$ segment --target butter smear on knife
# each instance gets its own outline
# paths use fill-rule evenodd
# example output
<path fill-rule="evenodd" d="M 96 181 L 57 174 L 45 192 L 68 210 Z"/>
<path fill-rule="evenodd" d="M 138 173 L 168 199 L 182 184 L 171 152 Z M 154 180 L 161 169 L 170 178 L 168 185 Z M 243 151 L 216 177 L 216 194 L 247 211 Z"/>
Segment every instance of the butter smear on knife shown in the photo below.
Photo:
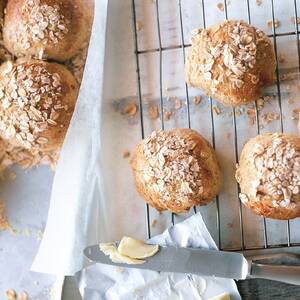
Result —
<path fill-rule="evenodd" d="M 150 245 L 146 244 L 142 241 L 137 240 L 130 237 L 123 237 L 119 244 L 118 248 L 112 243 L 102 243 L 99 245 L 100 249 L 104 254 L 109 256 L 112 261 L 116 263 L 135 264 L 142 264 L 145 262 L 144 258 L 150 257 L 156 254 L 159 249 L 159 245 Z"/>

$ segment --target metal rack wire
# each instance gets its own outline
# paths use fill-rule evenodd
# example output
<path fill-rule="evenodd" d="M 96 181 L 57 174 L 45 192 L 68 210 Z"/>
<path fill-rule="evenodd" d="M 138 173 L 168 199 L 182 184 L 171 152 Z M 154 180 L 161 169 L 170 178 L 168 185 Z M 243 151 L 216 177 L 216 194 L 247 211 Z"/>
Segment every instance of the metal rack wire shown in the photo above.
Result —
<path fill-rule="evenodd" d="M 159 0 L 155 0 L 155 7 L 157 28 L 158 48 L 140 50 L 138 46 L 138 32 L 137 25 L 136 0 L 132 0 L 132 6 L 133 24 L 135 48 L 137 83 L 137 91 L 139 106 L 141 133 L 143 139 L 145 135 L 144 125 L 143 106 L 143 102 L 141 86 L 140 61 L 140 55 L 147 53 L 159 53 L 159 97 L 161 129 L 165 129 L 164 118 L 163 78 L 163 52 L 176 49 L 181 49 L 183 63 L 185 63 L 186 52 L 186 48 L 192 46 L 189 44 L 185 44 L 183 23 L 182 0 L 177 0 L 179 15 L 180 43 L 172 46 L 163 47 L 162 42 L 159 6 Z M 245 248 L 245 242 L 244 231 L 243 206 L 238 198 L 239 204 L 240 243 L 240 247 L 232 250 L 235 251 L 241 251 L 254 249 L 259 250 L 281 247 L 295 247 L 300 245 L 300 243 L 291 243 L 290 221 L 286 221 L 286 243 L 278 245 L 269 245 L 268 241 L 267 226 L 266 218 L 263 218 L 263 231 L 264 243 L 263 247 Z M 276 73 L 277 77 L 276 84 L 278 99 L 280 131 L 283 132 L 283 116 L 281 98 L 281 90 L 279 72 L 278 60 L 277 37 L 284 36 L 295 36 L 295 42 L 297 43 L 298 63 L 299 73 L 300 71 L 300 57 L 299 32 L 298 23 L 295 21 L 295 31 L 291 32 L 277 33 L 274 25 L 272 34 L 268 35 L 273 40 L 277 62 L 276 69 Z M 238 137 L 237 132 L 236 109 L 232 107 L 232 123 L 234 135 L 234 155 L 237 164 L 239 159 L 238 150 Z M 190 100 L 189 95 L 189 88 L 185 82 L 184 90 L 185 94 L 186 116 L 188 127 L 191 128 Z M 219 199 L 217 195 L 216 200 L 216 222 L 218 235 L 217 242 L 220 249 L 222 249 L 221 240 Z M 215 148 L 215 123 L 213 111 L 213 103 L 211 97 L 209 97 L 209 104 L 210 110 L 212 146 Z M 150 213 L 149 205 L 146 203 L 146 211 L 147 233 L 149 239 L 151 236 Z M 207 0 L 196 0 L 201 3 L 202 11 L 203 27 L 206 28 L 206 17 L 205 4 Z M 258 105 L 255 103 L 256 132 L 260 135 L 260 126 Z M 250 0 L 242 0 L 246 2 L 247 12 L 247 22 L 251 24 Z M 224 19 L 228 19 L 228 0 L 223 0 L 224 8 Z M 272 20 L 275 25 L 274 0 L 269 0 L 271 6 Z M 298 17 L 297 10 L 297 0 L 293 0 L 294 8 L 294 15 L 296 21 Z M 174 213 L 170 219 L 174 225 Z M 237 190 L 239 194 L 239 185 L 236 184 Z M 193 212 L 197 212 L 196 206 Z"/>

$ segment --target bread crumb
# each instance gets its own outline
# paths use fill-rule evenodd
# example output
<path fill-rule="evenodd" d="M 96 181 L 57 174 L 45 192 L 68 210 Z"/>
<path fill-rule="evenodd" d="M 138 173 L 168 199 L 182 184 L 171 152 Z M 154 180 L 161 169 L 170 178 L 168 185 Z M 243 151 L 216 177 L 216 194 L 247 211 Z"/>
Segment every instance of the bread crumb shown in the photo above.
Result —
<path fill-rule="evenodd" d="M 8 179 L 12 181 L 14 181 L 15 180 L 17 176 L 15 172 L 10 172 L 8 176 Z"/>
<path fill-rule="evenodd" d="M 29 298 L 27 292 L 23 291 L 19 294 L 19 295 L 18 299 L 21 300 L 29 300 Z"/>
<path fill-rule="evenodd" d="M 169 121 L 171 117 L 172 113 L 173 112 L 168 111 L 165 111 L 164 114 L 164 119 L 165 121 Z"/>
<path fill-rule="evenodd" d="M 127 116 L 132 117 L 136 115 L 137 111 L 137 104 L 134 102 L 129 102 L 131 103 L 127 103 L 124 108 L 124 111 L 123 111 Z"/>
<path fill-rule="evenodd" d="M 270 112 L 268 112 L 264 114 L 263 113 L 262 120 L 264 124 L 268 124 L 276 120 L 279 120 L 280 116 L 278 113 Z"/>
<path fill-rule="evenodd" d="M 299 120 L 299 117 L 300 109 L 296 108 L 292 110 L 292 114 L 291 119 L 294 120 Z"/>
<path fill-rule="evenodd" d="M 130 157 L 130 152 L 127 150 L 126 149 L 123 153 L 123 158 L 126 159 Z"/>
<path fill-rule="evenodd" d="M 226 140 L 230 139 L 231 135 L 231 133 L 230 132 L 226 132 L 224 135 L 225 139 L 228 139 Z"/>
<path fill-rule="evenodd" d="M 246 112 L 248 117 L 248 124 L 251 125 L 251 126 L 255 124 L 256 120 L 256 110 L 254 108 L 250 108 L 252 109 L 248 109 Z"/>
<path fill-rule="evenodd" d="M 279 54 L 278 60 L 280 63 L 284 63 L 285 61 L 285 56 L 283 54 Z"/>
<path fill-rule="evenodd" d="M 175 101 L 175 108 L 176 110 L 181 109 L 182 105 L 182 101 L 181 100 L 176 98 Z"/>
<path fill-rule="evenodd" d="M 202 97 L 201 96 L 197 96 L 193 98 L 193 102 L 195 105 L 199 105 L 201 102 L 202 101 Z"/>
<path fill-rule="evenodd" d="M 276 19 L 275 18 L 274 23 L 274 28 L 278 28 L 280 25 L 280 21 Z M 268 22 L 267 20 L 267 25 L 270 29 L 271 28 L 273 27 L 273 20 L 269 20 Z"/>
<path fill-rule="evenodd" d="M 155 227 L 158 221 L 155 219 L 154 219 L 151 224 L 152 229 L 154 227 Z"/>
<path fill-rule="evenodd" d="M 291 21 L 293 24 L 296 24 L 296 22 L 299 26 L 300 22 L 300 17 L 297 17 L 297 20 L 294 16 L 293 18 L 292 16 Z"/>
<path fill-rule="evenodd" d="M 256 5 L 259 6 L 262 4 L 262 0 L 256 0 Z"/>
<path fill-rule="evenodd" d="M 150 106 L 149 107 L 148 112 L 151 119 L 154 120 L 158 118 L 159 116 L 159 110 L 157 105 L 152 105 Z"/>
<path fill-rule="evenodd" d="M 136 28 L 137 32 L 141 31 L 143 28 L 143 23 L 141 21 L 137 21 L 136 24 Z"/>
<path fill-rule="evenodd" d="M 218 115 L 220 115 L 222 113 L 219 107 L 217 106 L 213 106 L 213 111 Z"/>
<path fill-rule="evenodd" d="M 217 8 L 221 11 L 224 11 L 224 4 L 220 2 L 220 3 L 217 4 Z"/>
<path fill-rule="evenodd" d="M 7 230 L 9 227 L 9 223 L 8 223 L 5 211 L 5 204 L 4 202 L 0 200 L 0 231 L 5 230 Z"/>
<path fill-rule="evenodd" d="M 17 294 L 16 294 L 15 290 L 11 289 L 8 289 L 6 292 L 6 294 L 7 300 L 16 300 L 17 298 Z"/>
<path fill-rule="evenodd" d="M 288 104 L 290 105 L 294 103 L 294 99 L 293 98 L 289 98 L 287 101 Z"/>
<path fill-rule="evenodd" d="M 119 273 L 123 273 L 124 272 L 124 268 L 117 266 L 115 269 L 116 272 Z"/>

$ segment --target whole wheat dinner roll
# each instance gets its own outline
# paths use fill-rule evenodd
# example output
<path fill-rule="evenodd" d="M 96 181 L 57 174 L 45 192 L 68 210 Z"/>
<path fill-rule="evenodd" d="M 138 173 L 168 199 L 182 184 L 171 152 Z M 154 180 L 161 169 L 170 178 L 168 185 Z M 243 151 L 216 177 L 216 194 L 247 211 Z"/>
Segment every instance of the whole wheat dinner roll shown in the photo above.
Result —
<path fill-rule="evenodd" d="M 41 61 L 28 61 L 27 63 L 13 64 L 9 62 L 3 65 L 0 70 L 0 134 L 2 138 L 7 139 L 16 146 L 21 146 L 27 149 L 35 151 L 37 150 L 46 151 L 55 150 L 60 148 L 62 144 L 73 113 L 78 93 L 78 85 L 72 74 L 62 65 L 54 63 L 49 63 Z"/>
<path fill-rule="evenodd" d="M 188 54 L 186 65 L 186 81 L 190 86 L 203 89 L 206 93 L 225 105 L 230 106 L 236 106 L 253 101 L 261 95 L 263 87 L 272 84 L 275 79 L 275 71 L 276 65 L 274 49 L 270 39 L 260 30 L 242 21 L 226 21 L 218 25 L 213 26 L 207 29 L 198 29 L 193 31 L 192 42 L 192 46 Z"/>
<path fill-rule="evenodd" d="M 240 198 L 243 203 L 255 213 L 259 215 L 275 219 L 291 219 L 300 216 L 300 138 L 292 135 L 275 133 L 260 135 L 252 139 L 247 143 L 242 151 L 239 165 L 236 174 L 236 178 L 240 185 L 241 191 Z"/>
<path fill-rule="evenodd" d="M 194 130 L 186 129 L 176 129 L 168 131 L 160 131 L 154 132 L 147 138 L 138 144 L 131 162 L 132 168 L 137 190 L 144 200 L 159 211 L 165 210 L 169 210 L 176 213 L 185 212 L 195 205 L 205 205 L 212 201 L 220 190 L 222 181 L 220 170 L 214 150 L 206 140 Z"/>
<path fill-rule="evenodd" d="M 8 0 L 3 30 L 4 46 L 13 54 L 18 57 L 23 56 L 30 56 L 38 58 L 48 58 L 60 61 L 64 61 L 74 56 L 83 46 L 89 37 L 91 20 L 91 13 L 85 0 Z"/>

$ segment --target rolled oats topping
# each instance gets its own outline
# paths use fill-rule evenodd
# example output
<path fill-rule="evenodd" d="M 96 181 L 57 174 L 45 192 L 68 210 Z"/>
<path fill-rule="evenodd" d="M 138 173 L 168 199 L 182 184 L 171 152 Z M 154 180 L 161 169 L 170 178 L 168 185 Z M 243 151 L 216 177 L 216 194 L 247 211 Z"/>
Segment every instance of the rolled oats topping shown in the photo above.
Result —
<path fill-rule="evenodd" d="M 266 147 L 261 144 L 256 144 L 254 150 L 254 154 L 252 157 L 257 173 L 257 180 L 252 183 L 251 192 L 252 196 L 256 197 L 258 195 L 265 195 L 271 199 L 274 207 L 291 207 L 295 206 L 295 200 L 299 199 L 300 185 L 300 151 L 290 142 L 285 140 L 278 135 L 273 138 L 271 144 Z"/>
<path fill-rule="evenodd" d="M 199 162 L 194 152 L 196 145 L 194 141 L 186 139 L 168 132 L 158 131 L 160 132 L 153 132 L 151 136 L 144 141 L 143 152 L 149 164 L 149 168 L 143 171 L 143 180 L 147 185 L 151 185 L 154 190 L 162 196 L 162 201 L 172 201 L 172 194 L 176 193 L 178 202 L 189 201 L 191 195 L 201 195 L 203 192 L 201 169 Z"/>
<path fill-rule="evenodd" d="M 42 64 L 33 64 L 26 65 L 9 65 L 7 71 L 7 77 L 5 81 L 0 84 L 0 108 L 2 112 L 0 116 L 0 129 L 3 133 L 5 138 L 9 139 L 14 138 L 25 148 L 30 149 L 37 144 L 45 144 L 49 140 L 45 137 L 41 136 L 42 132 L 46 130 L 51 126 L 58 126 L 57 121 L 62 110 L 66 110 L 69 108 L 61 103 L 62 90 L 60 74 L 54 73 L 50 73 L 46 67 Z"/>
<path fill-rule="evenodd" d="M 62 14 L 59 6 L 55 5 L 51 6 L 46 4 L 42 4 L 42 1 L 38 0 L 26 0 L 22 8 L 22 12 L 24 16 L 22 21 L 24 29 L 20 37 L 22 45 L 25 50 L 30 48 L 34 42 L 35 43 L 40 42 L 45 45 L 50 44 L 57 44 L 61 40 L 62 40 L 69 30 L 68 27 L 70 23 L 70 20 L 66 19 L 64 15 Z"/>
<path fill-rule="evenodd" d="M 244 76 L 246 72 L 249 72 L 252 83 L 257 83 L 259 79 L 256 75 L 250 74 L 256 63 L 257 47 L 257 43 L 261 41 L 267 41 L 266 35 L 261 31 L 250 26 L 243 22 L 225 22 L 218 27 L 213 33 L 208 30 L 202 30 L 193 35 L 193 40 L 198 39 L 197 35 L 200 35 L 205 48 L 203 59 L 203 61 L 196 66 L 203 75 L 204 80 L 211 82 L 211 92 L 212 94 L 216 93 L 219 84 L 223 83 L 228 79 L 234 88 L 241 88 L 244 84 Z M 223 40 L 214 37 L 219 31 L 223 31 L 224 36 Z"/>

